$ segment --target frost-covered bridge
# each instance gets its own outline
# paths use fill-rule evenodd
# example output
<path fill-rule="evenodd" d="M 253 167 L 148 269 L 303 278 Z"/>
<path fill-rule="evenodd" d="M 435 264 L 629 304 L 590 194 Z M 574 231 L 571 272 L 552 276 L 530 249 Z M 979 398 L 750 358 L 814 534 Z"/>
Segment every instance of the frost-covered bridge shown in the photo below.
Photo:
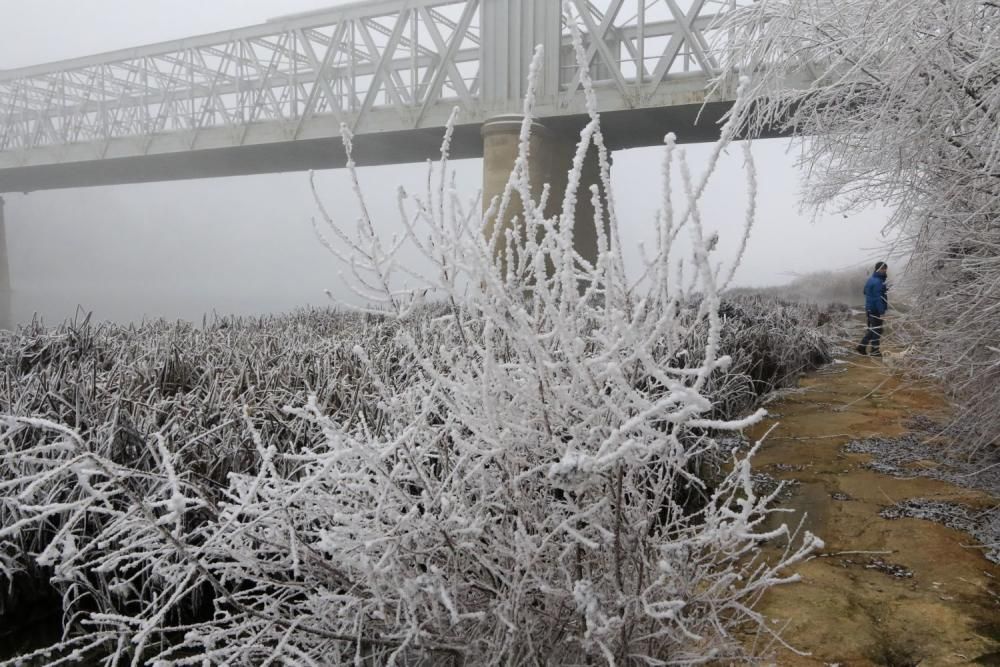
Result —
<path fill-rule="evenodd" d="M 584 109 L 582 90 L 561 0 L 375 0 L 277 19 L 250 27 L 0 73 L 0 193 L 334 167 L 345 163 L 338 128 L 345 122 L 358 136 L 355 159 L 361 166 L 420 161 L 436 155 L 447 118 L 455 106 L 461 110 L 452 153 L 455 158 L 484 156 L 484 138 L 495 147 L 486 149 L 486 192 L 490 192 L 490 163 L 508 159 L 510 123 L 489 121 L 519 110 L 533 46 L 543 44 L 547 54 L 538 90 L 538 116 L 552 137 L 566 137 L 579 127 Z M 737 0 L 571 0 L 572 9 L 583 31 L 590 71 L 595 81 L 609 146 L 614 149 L 660 143 L 666 130 L 676 131 L 681 141 L 703 141 L 717 133 L 716 119 L 726 107 L 726 99 L 706 100 L 706 84 L 719 66 L 709 47 L 713 18 Z"/>
<path fill-rule="evenodd" d="M 558 128 L 583 112 L 583 98 L 560 0 L 375 0 L 270 21 L 261 25 L 0 73 L 0 192 L 270 172 L 343 165 L 338 128 L 343 121 L 359 135 L 357 161 L 366 165 L 419 161 L 436 154 L 447 117 L 456 105 L 461 114 L 454 150 L 456 157 L 482 156 L 481 126 L 493 116 L 518 111 L 532 46 L 543 43 L 549 55 L 540 83 L 538 116 Z M 675 130 L 682 140 L 703 139 L 716 129 L 710 117 L 694 125 L 708 76 L 717 68 L 706 29 L 728 0 L 572 0 L 586 39 L 591 68 L 614 148 L 660 143 L 666 127 Z"/>

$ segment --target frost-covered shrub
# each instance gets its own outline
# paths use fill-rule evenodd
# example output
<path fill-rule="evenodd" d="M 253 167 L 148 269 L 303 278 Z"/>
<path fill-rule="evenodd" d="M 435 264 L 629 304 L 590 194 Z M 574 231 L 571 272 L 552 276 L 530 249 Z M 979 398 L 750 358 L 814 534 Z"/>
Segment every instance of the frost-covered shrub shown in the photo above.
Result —
<path fill-rule="evenodd" d="M 696 461 L 718 450 L 712 434 L 750 426 L 764 415 L 759 411 L 732 419 L 714 416 L 710 388 L 734 364 L 720 352 L 726 318 L 720 312 L 720 293 L 735 267 L 725 270 L 709 261 L 714 240 L 703 238 L 698 203 L 716 158 L 732 136 L 727 126 L 706 171 L 695 178 L 668 136 L 658 242 L 641 289 L 625 281 L 607 156 L 592 99 L 560 215 L 547 219 L 531 195 L 527 146 L 533 102 L 528 95 L 520 156 L 503 197 L 490 203 L 486 216 L 502 216 L 516 190 L 525 206 L 520 237 L 512 230 L 504 247 L 520 249 L 499 263 L 494 256 L 476 201 L 465 207 L 448 187 L 444 158 L 437 187 L 424 200 L 400 193 L 403 233 L 398 239 L 379 239 L 364 212 L 355 233 L 333 223 L 329 248 L 348 263 L 355 289 L 409 323 L 391 330 L 391 341 L 360 341 L 351 349 L 371 411 L 333 410 L 318 396 L 291 400 L 285 414 L 321 438 L 293 447 L 265 437 L 247 409 L 244 444 L 256 453 L 219 484 L 182 465 L 184 446 L 172 448 L 154 433 L 144 465 L 109 457 L 99 439 L 81 436 L 75 426 L 26 417 L 5 417 L 0 431 L 4 466 L 17 465 L 2 483 L 5 510 L 19 516 L 0 530 L 0 541 L 59 524 L 37 557 L 51 568 L 75 617 L 62 653 L 102 655 L 106 664 L 153 661 L 163 664 L 702 663 L 741 658 L 765 644 L 770 630 L 752 606 L 770 586 L 796 579 L 788 570 L 821 543 L 809 534 L 796 541 L 786 525 L 763 529 L 774 509 L 753 491 L 748 457 L 736 457 L 710 484 L 699 476 Z M 597 146 L 606 198 L 591 191 L 595 207 L 608 214 L 609 234 L 598 221 L 573 219 L 581 165 L 588 146 Z M 417 289 L 397 286 L 397 253 L 405 243 L 423 252 L 438 270 L 436 276 L 409 275 Z M 694 282 L 682 284 L 676 278 L 672 239 L 682 230 L 692 236 Z M 600 256 L 593 265 L 572 250 L 575 225 L 596 224 Z M 411 319 L 426 298 L 436 298 L 447 307 L 435 316 Z M 682 209 L 670 200 L 670 180 L 679 172 L 686 195 Z M 742 644 L 737 631 L 756 630 L 765 634 L 765 642 Z M 171 366 L 170 376 L 190 377 L 192 364 Z M 380 361 L 383 350 L 393 350 L 390 364 Z"/>
<path fill-rule="evenodd" d="M 230 472 L 253 470 L 259 455 L 247 438 L 243 407 L 266 445 L 274 445 L 282 453 L 319 445 L 324 434 L 281 410 L 306 393 L 314 393 L 327 415 L 349 422 L 361 413 L 374 424 L 377 406 L 352 349 L 361 342 L 378 353 L 373 356 L 378 372 L 404 384 L 410 376 L 398 371 L 391 342 L 401 326 L 414 335 L 435 312 L 427 309 L 403 321 L 377 315 L 308 311 L 278 317 L 217 319 L 198 328 L 182 323 L 148 322 L 136 327 L 72 321 L 51 329 L 35 324 L 4 336 L 0 350 L 10 380 L 0 385 L 0 413 L 70 424 L 103 457 L 139 470 L 153 470 L 157 436 L 177 455 L 177 473 L 206 481 L 201 491 L 216 502 Z M 770 299 L 739 297 L 722 303 L 724 321 L 722 351 L 736 357 L 730 369 L 713 374 L 709 393 L 715 418 L 733 417 L 752 408 L 759 392 L 748 370 L 769 365 L 768 359 L 784 360 L 779 380 L 794 381 L 804 348 L 820 353 L 825 346 L 812 329 L 813 307 L 799 308 Z M 39 554 L 62 526 L 53 516 L 42 528 L 21 532 L 19 540 L 6 541 L 8 576 L 0 575 L 0 625 L 16 628 L 36 597 L 40 604 L 58 605 L 57 592 L 46 585 L 51 571 L 38 568 L 30 554 Z M 0 481 L 10 482 L 22 474 L 20 453 L 40 436 L 26 427 L 3 440 L 5 458 L 0 462 Z M 195 370 L 193 386 L 178 394 L 159 382 L 169 358 L 175 354 Z M 48 502 L 70 502 L 79 498 L 82 489 L 72 483 L 53 488 Z M 692 331 L 688 349 L 704 348 L 705 325 Z M 17 522 L 10 504 L 0 503 L 0 526 Z"/>
<path fill-rule="evenodd" d="M 744 378 L 751 393 L 748 401 L 734 404 L 735 392 L 712 388 L 710 394 L 717 398 L 716 405 L 721 415 L 731 415 L 751 409 L 760 397 L 774 390 L 794 385 L 800 374 L 829 362 L 832 357 L 830 336 L 821 331 L 827 311 L 811 304 L 791 303 L 772 298 L 738 296 L 725 299 L 720 306 L 720 313 L 724 321 L 720 346 L 722 352 L 733 357 L 734 361 L 725 374 L 717 374 L 717 378 L 728 380 L 733 376 Z"/>
<path fill-rule="evenodd" d="M 411 381 L 401 346 L 393 343 L 403 330 L 415 337 L 443 310 L 427 308 L 403 320 L 377 315 L 314 311 L 262 318 L 221 318 L 197 328 L 187 324 L 156 321 L 134 326 L 69 322 L 51 329 L 35 324 L 4 336 L 0 350 L 10 380 L 0 385 L 0 413 L 72 425 L 95 454 L 137 471 L 155 471 L 159 437 L 173 454 L 178 476 L 199 481 L 200 490 L 213 504 L 219 501 L 230 473 L 254 471 L 261 458 L 246 431 L 250 422 L 265 445 L 285 454 L 322 446 L 326 438 L 318 427 L 285 413 L 282 408 L 312 392 L 325 415 L 348 424 L 363 414 L 369 424 L 378 424 L 377 398 L 352 348 L 364 343 L 379 376 L 391 376 L 399 387 Z M 712 418 L 728 419 L 752 409 L 760 393 L 793 382 L 812 356 L 827 347 L 814 328 L 815 310 L 763 298 L 740 297 L 724 301 L 721 351 L 735 356 L 732 366 L 711 376 L 706 395 L 712 400 Z M 58 606 L 60 593 L 66 593 L 67 618 L 74 617 L 82 600 L 58 578 L 49 586 L 52 568 L 40 568 L 31 554 L 41 553 L 63 526 L 64 515 L 53 515 L 44 523 L 4 541 L 6 572 L 0 572 L 0 626 L 17 627 L 33 603 Z M 0 496 L 13 495 L 25 470 L 23 452 L 44 437 L 41 428 L 24 425 L 0 437 Z M 174 392 L 164 372 L 173 357 L 194 370 L 184 392 Z M 52 485 L 44 500 L 51 504 L 77 502 L 86 491 L 76 483 Z M 10 503 L 0 501 L 0 525 L 11 525 L 25 516 Z M 704 349 L 707 325 L 693 328 L 684 347 L 691 350 Z M 754 369 L 770 367 L 775 359 L 782 364 L 772 384 L 761 384 Z M 158 484 L 156 475 L 132 476 L 142 495 Z M 85 542 L 98 532 L 101 522 L 92 516 L 79 540 Z M 193 605 L 184 605 L 186 618 L 193 614 Z M 685 304 L 687 319 L 698 313 Z"/>

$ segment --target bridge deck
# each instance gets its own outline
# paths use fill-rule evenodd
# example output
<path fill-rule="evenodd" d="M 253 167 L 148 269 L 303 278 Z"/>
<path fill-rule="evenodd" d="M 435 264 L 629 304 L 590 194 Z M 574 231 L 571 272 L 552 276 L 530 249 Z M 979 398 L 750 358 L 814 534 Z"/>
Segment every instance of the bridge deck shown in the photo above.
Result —
<path fill-rule="evenodd" d="M 460 111 L 454 157 L 481 156 L 480 125 L 491 116 L 519 110 L 532 46 L 544 44 L 548 56 L 538 84 L 538 115 L 554 126 L 573 130 L 585 108 L 566 18 L 556 0 L 377 0 L 279 19 L 240 29 L 0 73 L 0 192 L 244 174 L 340 166 L 344 160 L 338 129 L 344 122 L 358 135 L 357 158 L 361 165 L 419 161 L 436 155 L 446 119 L 456 106 Z M 619 148 L 658 143 L 666 131 L 675 131 L 681 140 L 696 141 L 712 137 L 728 94 L 706 100 L 706 86 L 719 67 L 710 47 L 715 16 L 736 0 L 572 0 L 573 12 L 582 28 L 591 76 L 598 81 L 599 98 L 612 145 Z M 696 126 L 697 111 L 704 101 L 713 102 Z"/>

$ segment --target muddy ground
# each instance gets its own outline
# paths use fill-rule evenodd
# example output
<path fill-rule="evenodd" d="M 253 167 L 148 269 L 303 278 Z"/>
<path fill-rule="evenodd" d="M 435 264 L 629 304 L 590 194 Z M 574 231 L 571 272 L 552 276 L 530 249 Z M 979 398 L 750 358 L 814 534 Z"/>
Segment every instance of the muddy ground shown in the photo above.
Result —
<path fill-rule="evenodd" d="M 825 540 L 825 550 L 799 568 L 803 583 L 780 586 L 767 594 L 757 608 L 784 629 L 783 638 L 806 656 L 782 649 L 777 653 L 777 665 L 1000 665 L 1000 566 L 990 562 L 969 535 L 930 521 L 912 518 L 886 519 L 879 512 L 912 498 L 960 504 L 975 509 L 997 507 L 998 499 L 987 490 L 966 488 L 921 475 L 893 476 L 870 469 L 871 454 L 843 452 L 846 443 L 869 437 L 895 438 L 906 434 L 914 416 L 946 419 L 947 404 L 933 386 L 903 379 L 877 359 L 847 353 L 834 364 L 803 378 L 798 390 L 767 406 L 775 415 L 748 435 L 757 438 L 778 421 L 755 460 L 755 469 L 781 479 L 798 481 L 784 505 L 806 516 L 805 527 Z M 913 460 L 912 469 L 937 465 L 934 460 Z"/>

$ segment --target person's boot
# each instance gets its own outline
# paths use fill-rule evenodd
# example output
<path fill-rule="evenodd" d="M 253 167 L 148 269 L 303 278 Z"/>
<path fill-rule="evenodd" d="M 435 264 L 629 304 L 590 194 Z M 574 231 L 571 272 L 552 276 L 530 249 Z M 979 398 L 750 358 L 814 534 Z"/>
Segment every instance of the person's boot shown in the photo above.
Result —
<path fill-rule="evenodd" d="M 861 355 L 867 355 L 867 346 L 859 344 L 856 348 L 857 353 Z"/>
<path fill-rule="evenodd" d="M 877 357 L 881 357 L 882 355 L 880 349 L 874 346 L 869 354 L 869 356 Z"/>

